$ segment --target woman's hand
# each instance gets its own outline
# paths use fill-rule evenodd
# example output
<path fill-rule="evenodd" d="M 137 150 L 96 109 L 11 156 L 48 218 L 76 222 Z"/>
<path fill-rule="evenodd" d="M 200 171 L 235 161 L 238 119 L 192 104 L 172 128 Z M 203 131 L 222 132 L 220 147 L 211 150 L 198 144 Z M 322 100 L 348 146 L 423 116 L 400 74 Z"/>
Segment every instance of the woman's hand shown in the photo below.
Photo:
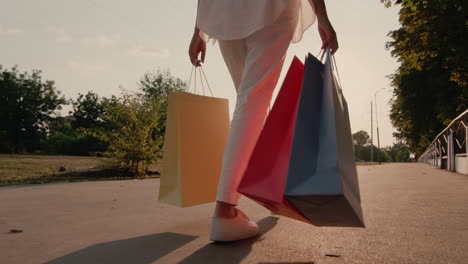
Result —
<path fill-rule="evenodd" d="M 336 33 L 328 18 L 327 12 L 324 0 L 309 0 L 312 5 L 314 5 L 314 9 L 316 13 L 318 22 L 318 28 L 322 41 L 322 50 L 329 46 L 333 55 L 338 49 L 338 43 Z"/>
<path fill-rule="evenodd" d="M 323 19 L 318 19 L 318 28 L 322 41 L 322 47 L 320 48 L 324 49 L 328 46 L 330 47 L 332 55 L 333 54 L 339 49 L 336 33 L 327 17 Z"/>
<path fill-rule="evenodd" d="M 189 48 L 189 56 L 192 64 L 197 67 L 202 65 L 200 63 L 204 63 L 206 51 L 206 44 L 203 39 L 199 36 L 199 30 L 197 27 L 194 31 L 191 42 Z M 200 54 L 201 52 L 201 59 L 199 60 L 198 58 Z"/>

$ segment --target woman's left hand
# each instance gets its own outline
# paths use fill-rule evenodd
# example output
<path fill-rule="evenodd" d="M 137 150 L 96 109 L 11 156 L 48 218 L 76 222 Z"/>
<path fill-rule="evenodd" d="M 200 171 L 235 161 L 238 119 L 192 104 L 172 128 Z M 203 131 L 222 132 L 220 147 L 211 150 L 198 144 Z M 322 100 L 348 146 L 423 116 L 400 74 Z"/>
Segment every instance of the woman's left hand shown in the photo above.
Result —
<path fill-rule="evenodd" d="M 189 48 L 189 56 L 192 64 L 197 67 L 202 65 L 200 63 L 204 63 L 206 51 L 206 44 L 199 34 L 199 30 L 197 27 L 194 31 L 191 42 Z M 198 59 L 198 58 L 201 52 L 201 59 Z"/>
<path fill-rule="evenodd" d="M 330 47 L 331 51 L 332 55 L 333 54 L 337 51 L 339 47 L 336 33 L 333 27 L 327 17 L 323 18 L 319 17 L 318 22 L 318 28 L 322 41 L 322 49 L 324 49 L 328 46 Z"/>

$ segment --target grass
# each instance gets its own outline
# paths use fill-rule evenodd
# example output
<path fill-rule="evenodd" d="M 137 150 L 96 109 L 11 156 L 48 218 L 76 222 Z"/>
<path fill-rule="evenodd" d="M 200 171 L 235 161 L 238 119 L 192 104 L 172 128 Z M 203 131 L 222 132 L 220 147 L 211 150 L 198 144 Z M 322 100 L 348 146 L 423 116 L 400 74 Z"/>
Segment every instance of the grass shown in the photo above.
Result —
<path fill-rule="evenodd" d="M 61 181 L 78 181 L 101 180 L 130 179 L 153 178 L 159 176 L 157 175 L 135 177 L 119 170 L 108 168 L 105 162 L 105 158 L 97 157 L 65 156 L 31 155 L 18 155 L 0 154 L 0 186 L 19 184 L 38 183 L 45 183 Z M 64 171 L 58 171 L 62 166 L 67 169 Z M 152 170 L 158 169 L 154 166 L 149 168 Z"/>
<path fill-rule="evenodd" d="M 136 177 L 119 170 L 108 168 L 105 162 L 105 158 L 99 157 L 65 156 L 31 155 L 20 155 L 0 154 L 0 186 L 20 184 L 59 182 L 68 181 L 68 182 L 79 181 L 106 180 L 129 179 L 139 179 L 159 177 L 156 173 L 149 176 L 142 176 Z M 365 166 L 378 165 L 378 162 L 357 162 L 357 166 Z M 151 171 L 157 170 L 157 166 L 150 166 Z M 58 171 L 61 166 L 65 167 L 66 171 Z"/>

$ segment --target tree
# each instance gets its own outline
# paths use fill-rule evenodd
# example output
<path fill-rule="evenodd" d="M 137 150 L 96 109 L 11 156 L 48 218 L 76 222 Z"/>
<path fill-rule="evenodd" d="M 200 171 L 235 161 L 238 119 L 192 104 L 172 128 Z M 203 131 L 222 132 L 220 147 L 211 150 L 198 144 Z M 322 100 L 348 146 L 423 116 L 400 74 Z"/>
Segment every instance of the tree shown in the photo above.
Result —
<path fill-rule="evenodd" d="M 354 145 L 355 159 L 359 161 L 360 160 L 366 160 L 365 153 L 366 155 L 365 151 L 366 147 L 368 147 L 370 143 L 369 139 L 369 135 L 366 131 L 362 130 L 360 130 L 352 135 Z"/>
<path fill-rule="evenodd" d="M 186 90 L 186 83 L 180 79 L 171 75 L 169 71 L 162 71 L 158 69 L 156 72 L 146 72 L 140 80 L 139 87 L 143 91 L 143 96 L 150 100 L 156 101 L 159 105 L 158 112 L 159 119 L 158 122 L 157 127 L 154 131 L 155 135 L 154 136 L 160 135 L 164 136 L 165 132 L 165 128 L 167 117 L 168 97 L 171 92 L 182 91 Z M 161 148 L 164 141 L 165 140 L 161 140 L 158 147 Z"/>
<path fill-rule="evenodd" d="M 405 162 L 409 161 L 410 155 L 411 154 L 409 148 L 406 144 L 401 141 L 399 141 L 392 146 L 385 149 L 385 152 L 388 153 L 389 157 L 390 157 L 390 161 L 397 162 Z"/>
<path fill-rule="evenodd" d="M 143 96 L 139 94 L 128 94 L 123 94 L 122 98 L 104 101 L 104 113 L 102 117 L 104 121 L 110 124 L 109 129 L 101 130 L 97 132 L 97 136 L 109 144 L 109 150 L 103 154 L 115 160 L 118 166 L 137 175 L 145 175 L 148 169 L 148 165 L 157 163 L 157 158 L 161 156 L 163 135 L 155 132 L 160 121 L 160 102 Z"/>
<path fill-rule="evenodd" d="M 77 100 L 75 101 L 72 100 L 71 103 L 74 109 L 68 113 L 74 117 L 72 124 L 75 129 L 81 128 L 90 129 L 96 128 L 102 126 L 103 122 L 102 117 L 101 117 L 104 111 L 104 107 L 102 103 L 102 99 L 95 93 L 90 91 L 85 95 L 79 93 Z"/>
<path fill-rule="evenodd" d="M 370 142 L 369 139 L 370 139 L 369 135 L 366 131 L 362 130 L 360 130 L 352 135 L 353 141 L 356 146 L 358 146 L 362 147 L 366 146 L 371 143 Z"/>
<path fill-rule="evenodd" d="M 139 87 L 143 92 L 146 96 L 151 97 L 157 100 L 167 104 L 167 99 L 168 95 L 172 92 L 185 90 L 186 86 L 186 83 L 180 79 L 172 76 L 168 70 L 162 71 L 158 69 L 156 72 L 146 72 L 140 80 Z"/>
<path fill-rule="evenodd" d="M 61 109 L 61 105 L 66 103 L 65 99 L 55 87 L 53 81 L 43 81 L 41 77 L 41 71 L 33 70 L 31 75 L 28 72 L 20 73 L 16 67 L 9 69 L 3 69 L 0 64 L 0 141 L 1 149 L 15 153 L 24 153 L 33 151 L 39 148 L 40 140 L 46 137 L 48 129 L 48 122 L 54 118 L 55 111 Z"/>
<path fill-rule="evenodd" d="M 370 138 L 368 133 L 364 130 L 360 130 L 352 135 L 354 147 L 355 161 L 371 161 L 371 150 L 373 151 L 374 155 L 373 161 L 379 161 L 384 162 L 391 161 L 390 155 L 383 149 L 379 149 L 375 146 L 370 144 Z M 380 157 L 380 160 L 377 158 Z"/>
<path fill-rule="evenodd" d="M 121 98 L 112 97 L 111 99 L 103 98 L 102 103 L 104 107 L 101 115 L 105 129 L 97 129 L 95 133 L 98 137 L 106 141 L 109 145 L 109 151 L 105 152 L 106 156 L 114 158 L 118 163 L 118 165 L 136 174 L 145 174 L 150 164 L 157 164 L 158 160 L 162 158 L 162 153 L 167 115 L 168 97 L 171 92 L 180 91 L 184 91 L 187 84 L 178 78 L 171 76 L 170 72 L 157 70 L 156 72 L 149 72 L 144 74 L 140 80 L 139 85 L 141 93 L 130 94 L 125 92 Z M 95 97 L 89 96 L 90 102 L 89 104 L 93 105 L 95 101 Z"/>
<path fill-rule="evenodd" d="M 54 153 L 58 153 L 72 155 L 95 155 L 106 151 L 108 144 L 96 136 L 95 137 L 95 132 L 99 130 L 103 130 L 107 129 L 108 124 L 104 122 L 102 116 L 104 113 L 104 101 L 109 99 L 99 97 L 96 93 L 90 91 L 84 95 L 79 93 L 77 100 L 69 100 L 73 107 L 73 110 L 69 112 L 71 121 L 70 123 L 72 129 L 68 129 L 62 123 L 59 129 L 53 131 L 53 135 L 50 136 L 47 142 L 49 152 L 53 150 Z"/>
<path fill-rule="evenodd" d="M 90 133 L 90 130 L 79 128 L 74 128 L 72 124 L 74 119 L 71 115 L 66 117 L 56 117 L 50 124 L 50 132 L 45 140 L 42 141 L 41 146 L 41 151 L 50 154 L 75 155 L 81 156 L 96 155 L 107 150 L 107 143 L 95 136 L 94 133 Z"/>
<path fill-rule="evenodd" d="M 391 105 L 390 119 L 398 132 L 394 134 L 398 139 L 406 141 L 411 151 L 418 155 L 422 153 L 436 135 L 457 116 L 468 107 L 468 76 L 467 72 L 468 64 L 468 47 L 467 7 L 461 0 L 380 0 L 388 6 L 393 4 L 401 6 L 399 14 L 400 28 L 389 33 L 392 40 L 385 45 L 401 64 L 395 73 L 389 77 L 394 90 Z"/>

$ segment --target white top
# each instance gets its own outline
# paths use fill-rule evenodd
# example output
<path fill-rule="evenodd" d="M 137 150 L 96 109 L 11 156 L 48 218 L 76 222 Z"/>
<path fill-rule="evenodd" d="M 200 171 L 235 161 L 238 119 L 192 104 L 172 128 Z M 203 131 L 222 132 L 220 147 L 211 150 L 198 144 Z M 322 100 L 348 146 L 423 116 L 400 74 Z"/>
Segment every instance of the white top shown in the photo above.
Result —
<path fill-rule="evenodd" d="M 302 38 L 304 32 L 314 23 L 316 18 L 314 9 L 309 0 L 199 0 L 199 4 L 197 18 L 197 26 L 200 30 L 200 36 L 206 42 L 210 39 L 216 40 L 217 39 L 228 40 L 244 38 L 267 25 L 272 24 L 285 8 L 290 8 L 294 7 L 295 1 L 299 1 L 300 5 L 298 9 L 298 21 L 292 41 L 294 43 L 299 42 Z"/>

